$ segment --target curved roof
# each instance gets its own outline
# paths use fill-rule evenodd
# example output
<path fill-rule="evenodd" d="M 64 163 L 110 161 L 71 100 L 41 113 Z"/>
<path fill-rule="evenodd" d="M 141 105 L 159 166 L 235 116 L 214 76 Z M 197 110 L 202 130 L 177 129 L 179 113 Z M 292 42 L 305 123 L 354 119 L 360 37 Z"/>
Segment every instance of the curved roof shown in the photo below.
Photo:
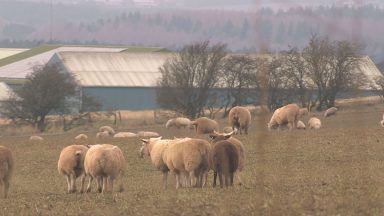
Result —
<path fill-rule="evenodd" d="M 159 52 L 139 53 L 130 53 L 122 52 L 118 53 L 96 52 L 89 53 L 83 52 L 59 52 L 58 56 L 61 62 L 67 71 L 75 75 L 82 86 L 89 86 L 128 87 L 155 87 L 161 75 L 159 68 L 172 54 Z"/>

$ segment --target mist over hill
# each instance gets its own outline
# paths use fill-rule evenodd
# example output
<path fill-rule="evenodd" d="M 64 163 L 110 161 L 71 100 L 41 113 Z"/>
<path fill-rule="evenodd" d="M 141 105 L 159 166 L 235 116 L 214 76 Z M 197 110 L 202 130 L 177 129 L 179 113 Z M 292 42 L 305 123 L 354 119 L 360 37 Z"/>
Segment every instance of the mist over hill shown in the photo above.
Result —
<path fill-rule="evenodd" d="M 120 44 L 152 46 L 159 46 L 176 49 L 188 43 L 203 40 L 226 43 L 232 51 L 253 52 L 265 49 L 272 51 L 284 50 L 291 46 L 296 46 L 300 47 L 306 44 L 310 35 L 314 33 L 326 35 L 335 40 L 355 40 L 360 42 L 365 46 L 364 54 L 370 55 L 378 62 L 384 61 L 384 42 L 381 37 L 384 33 L 382 26 L 384 22 L 384 11 L 379 0 L 362 1 L 365 5 L 347 6 L 355 1 L 338 1 L 337 5 L 328 0 L 316 1 L 290 0 L 286 1 L 259 1 L 243 0 L 238 1 L 230 0 L 193 1 L 179 0 L 162 0 L 144 1 L 144 3 L 153 2 L 153 5 L 142 5 L 143 1 L 138 0 L 130 1 L 111 0 L 107 1 L 81 1 L 77 0 L 55 1 L 51 6 L 50 1 L 6 1 L 0 1 L 0 46 L 17 47 L 33 46 L 50 41 L 63 43 Z M 245 11 L 238 8 L 244 7 Z"/>

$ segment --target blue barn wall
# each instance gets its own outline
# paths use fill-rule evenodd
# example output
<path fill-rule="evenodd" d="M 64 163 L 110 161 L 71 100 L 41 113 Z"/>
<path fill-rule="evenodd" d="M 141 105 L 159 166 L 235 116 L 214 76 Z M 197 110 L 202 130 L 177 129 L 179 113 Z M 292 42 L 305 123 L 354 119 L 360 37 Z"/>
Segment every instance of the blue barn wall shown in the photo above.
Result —
<path fill-rule="evenodd" d="M 95 98 L 102 104 L 102 111 L 115 110 L 136 110 L 157 109 L 158 105 L 156 101 L 156 89 L 147 87 L 146 88 L 140 87 L 83 87 L 83 93 L 87 95 L 91 96 Z"/>

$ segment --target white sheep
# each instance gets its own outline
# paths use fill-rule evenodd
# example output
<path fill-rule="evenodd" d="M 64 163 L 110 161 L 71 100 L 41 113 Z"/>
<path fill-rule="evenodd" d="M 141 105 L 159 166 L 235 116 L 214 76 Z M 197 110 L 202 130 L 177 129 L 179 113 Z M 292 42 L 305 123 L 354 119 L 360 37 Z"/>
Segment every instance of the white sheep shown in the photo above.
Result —
<path fill-rule="evenodd" d="M 3 198 L 7 198 L 10 185 L 10 183 L 11 177 L 13 172 L 14 164 L 12 153 L 7 147 L 1 146 L 0 147 L 0 194 Z"/>
<path fill-rule="evenodd" d="M 113 137 L 114 138 L 128 138 L 137 137 L 137 134 L 130 132 L 120 132 L 116 133 Z"/>
<path fill-rule="evenodd" d="M 95 145 L 92 145 L 85 156 L 84 163 L 85 172 L 87 176 L 90 176 L 89 183 L 87 188 L 87 192 L 91 192 L 91 184 L 93 179 L 97 179 L 98 191 L 103 193 L 113 191 L 114 179 L 119 180 L 119 192 L 123 191 L 122 176 L 123 178 L 125 167 L 125 159 L 123 154 L 119 147 L 108 144 L 99 144 Z"/>
<path fill-rule="evenodd" d="M 81 140 L 85 141 L 88 140 L 88 136 L 85 134 L 80 134 L 78 135 L 73 139 L 77 140 Z"/>
<path fill-rule="evenodd" d="M 61 151 L 60 156 L 58 162 L 58 169 L 59 173 L 66 176 L 67 183 L 68 189 L 68 193 L 72 193 L 76 191 L 76 186 L 75 182 L 78 177 L 81 177 L 81 188 L 80 192 L 83 193 L 84 191 L 85 174 L 84 171 L 84 160 L 87 150 L 88 152 L 88 147 L 83 145 L 71 145 L 66 147 Z"/>
<path fill-rule="evenodd" d="M 205 117 L 203 117 L 196 119 L 197 120 L 191 122 L 191 126 L 195 127 L 195 129 L 196 133 L 201 134 L 207 134 L 212 133 L 219 130 L 219 126 L 217 122 L 216 121 Z"/>
<path fill-rule="evenodd" d="M 112 127 L 108 126 L 103 126 L 99 128 L 99 132 L 102 132 L 107 131 L 111 136 L 115 134 L 115 131 Z"/>
<path fill-rule="evenodd" d="M 242 130 L 244 130 L 245 134 L 248 134 L 248 129 L 251 123 L 251 114 L 249 110 L 247 108 L 239 106 L 236 106 L 232 108 L 229 113 L 228 118 L 229 125 L 231 125 L 234 130 L 236 128 L 242 135 Z"/>
<path fill-rule="evenodd" d="M 176 118 L 175 118 L 168 120 L 165 126 L 167 128 L 174 127 L 178 128 L 178 129 L 182 127 L 185 128 L 189 128 L 190 126 L 191 121 L 187 118 L 180 117 Z"/>
<path fill-rule="evenodd" d="M 96 134 L 96 138 L 99 139 L 106 139 L 110 137 L 110 133 L 107 131 L 102 131 L 104 132 L 99 132 Z"/>
<path fill-rule="evenodd" d="M 332 107 L 328 109 L 327 109 L 324 114 L 324 117 L 328 117 L 332 115 L 335 115 L 338 110 L 336 107 Z"/>
<path fill-rule="evenodd" d="M 139 131 L 137 134 L 137 136 L 142 137 L 157 137 L 161 136 L 156 132 L 146 131 Z"/>
<path fill-rule="evenodd" d="M 295 128 L 300 129 L 304 129 L 305 131 L 306 127 L 306 126 L 300 119 L 297 123 L 297 127 Z"/>
<path fill-rule="evenodd" d="M 269 130 L 273 129 L 277 127 L 280 129 L 282 126 L 287 125 L 290 130 L 296 128 L 298 120 L 299 114 L 299 106 L 296 104 L 289 104 L 287 105 L 282 107 L 278 109 L 276 109 L 270 120 L 268 124 L 268 128 Z"/>
<path fill-rule="evenodd" d="M 28 139 L 31 141 L 35 141 L 40 142 L 44 141 L 44 137 L 43 139 L 42 137 L 35 135 L 32 136 Z"/>
<path fill-rule="evenodd" d="M 189 180 L 189 185 L 194 186 L 204 187 L 206 182 L 207 174 L 210 168 L 210 164 L 209 160 L 210 154 L 210 145 L 207 141 L 199 139 L 193 139 L 189 138 L 187 139 L 183 139 L 176 142 L 169 143 L 167 148 L 165 148 L 163 155 L 167 166 L 169 170 L 176 174 L 176 189 L 180 188 L 181 182 L 181 178 L 184 174 Z"/>
<path fill-rule="evenodd" d="M 321 123 L 320 119 L 316 118 L 317 117 L 313 117 L 309 119 L 308 124 L 309 129 L 320 129 L 321 127 Z"/>

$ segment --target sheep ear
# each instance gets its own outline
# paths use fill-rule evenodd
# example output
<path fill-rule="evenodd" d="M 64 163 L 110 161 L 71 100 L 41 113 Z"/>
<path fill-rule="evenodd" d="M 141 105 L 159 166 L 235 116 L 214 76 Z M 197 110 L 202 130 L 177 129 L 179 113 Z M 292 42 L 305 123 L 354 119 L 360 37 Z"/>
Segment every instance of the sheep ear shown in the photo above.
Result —
<path fill-rule="evenodd" d="M 150 141 L 147 139 L 141 139 L 142 142 L 147 143 Z"/>
<path fill-rule="evenodd" d="M 211 134 L 209 135 L 210 139 L 214 140 L 217 136 L 216 134 Z"/>
<path fill-rule="evenodd" d="M 88 147 L 86 148 L 91 148 L 93 146 L 89 144 L 88 144 L 84 146 Z"/>

